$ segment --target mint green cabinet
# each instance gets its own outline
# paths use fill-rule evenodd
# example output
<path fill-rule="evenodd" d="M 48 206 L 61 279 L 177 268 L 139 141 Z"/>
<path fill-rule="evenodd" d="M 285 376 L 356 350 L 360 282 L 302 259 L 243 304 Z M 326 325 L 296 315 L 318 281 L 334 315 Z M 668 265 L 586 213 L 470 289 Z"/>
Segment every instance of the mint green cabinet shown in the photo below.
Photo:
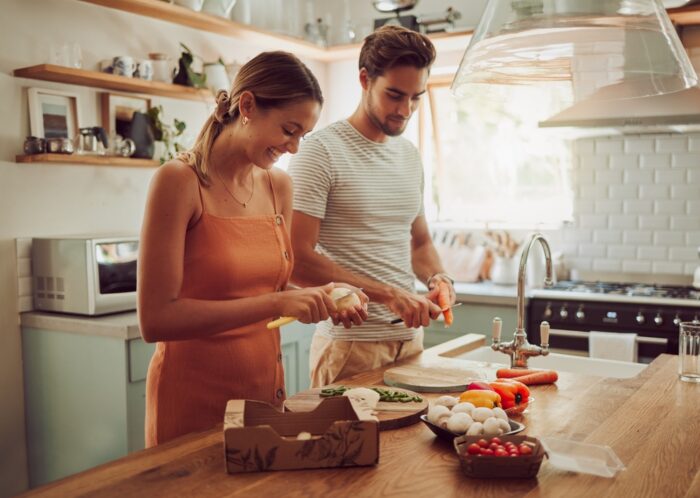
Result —
<path fill-rule="evenodd" d="M 288 397 L 300 391 L 308 389 L 310 385 L 309 354 L 312 336 L 315 329 L 315 325 L 309 325 L 295 322 L 281 328 L 281 345 L 283 362 L 285 373 L 285 388 Z"/>
<path fill-rule="evenodd" d="M 463 303 L 462 305 L 453 309 L 454 319 L 451 328 L 444 328 L 444 321 L 433 321 L 430 326 L 425 328 L 424 341 L 424 348 L 428 348 L 466 334 L 472 333 L 483 334 L 487 339 L 487 344 L 490 344 L 492 322 L 494 317 L 500 317 L 503 323 L 503 338 L 510 338 L 515 330 L 517 319 L 516 305 L 502 305 L 474 303 Z"/>

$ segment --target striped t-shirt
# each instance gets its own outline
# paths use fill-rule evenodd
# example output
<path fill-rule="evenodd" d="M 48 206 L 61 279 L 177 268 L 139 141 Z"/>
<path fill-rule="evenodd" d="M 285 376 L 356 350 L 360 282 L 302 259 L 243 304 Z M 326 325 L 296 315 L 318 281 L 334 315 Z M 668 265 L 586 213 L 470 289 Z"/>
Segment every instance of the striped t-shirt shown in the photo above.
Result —
<path fill-rule="evenodd" d="M 411 264 L 411 226 L 416 217 L 423 214 L 423 172 L 419 153 L 409 141 L 400 137 L 389 137 L 385 143 L 372 142 L 357 131 L 346 119 L 335 123 L 314 134 L 302 144 L 299 152 L 290 161 L 289 172 L 294 182 L 294 209 L 321 220 L 317 251 L 352 272 L 414 293 L 415 276 Z M 363 325 L 345 329 L 342 325 L 334 326 L 330 320 L 318 324 L 317 333 L 334 339 L 366 341 L 383 340 L 411 340 L 417 332 L 402 324 L 389 324 L 397 316 L 384 306 L 370 301 L 368 310 L 369 318 Z"/>

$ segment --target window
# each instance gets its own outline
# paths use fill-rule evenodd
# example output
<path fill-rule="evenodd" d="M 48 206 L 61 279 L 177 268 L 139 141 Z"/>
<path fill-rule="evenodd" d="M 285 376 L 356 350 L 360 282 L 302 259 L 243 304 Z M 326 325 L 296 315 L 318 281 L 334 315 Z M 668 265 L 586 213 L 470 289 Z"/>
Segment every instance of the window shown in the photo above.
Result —
<path fill-rule="evenodd" d="M 540 92 L 530 87 L 510 87 L 502 93 L 489 87 L 490 96 L 485 96 L 483 88 L 472 88 L 464 97 L 454 98 L 450 89 L 451 78 L 431 81 L 428 86 L 428 97 L 421 108 L 420 144 L 426 171 L 426 215 L 432 221 L 467 226 L 486 227 L 556 227 L 573 218 L 573 195 L 570 176 L 572 161 L 571 143 L 537 127 L 538 122 L 545 119 L 560 109 L 568 96 L 568 88 L 564 86 Z"/>

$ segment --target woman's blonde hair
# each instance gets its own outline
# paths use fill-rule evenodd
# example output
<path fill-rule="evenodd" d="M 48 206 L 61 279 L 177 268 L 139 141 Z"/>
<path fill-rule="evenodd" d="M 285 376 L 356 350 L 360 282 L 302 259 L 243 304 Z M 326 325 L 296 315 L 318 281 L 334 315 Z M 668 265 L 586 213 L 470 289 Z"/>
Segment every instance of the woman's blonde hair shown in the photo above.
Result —
<path fill-rule="evenodd" d="M 225 126 L 236 121 L 240 115 L 239 104 L 241 94 L 248 90 L 254 95 L 256 106 L 263 109 L 282 107 L 300 100 L 311 99 L 323 105 L 323 96 L 317 80 L 308 67 L 292 54 L 282 51 L 272 51 L 259 54 L 241 67 L 233 83 L 231 91 L 220 90 L 216 96 L 216 108 L 203 126 L 194 145 L 190 150 L 179 154 L 177 158 L 193 167 L 203 184 L 209 185 L 208 165 L 209 157 L 213 144 Z"/>

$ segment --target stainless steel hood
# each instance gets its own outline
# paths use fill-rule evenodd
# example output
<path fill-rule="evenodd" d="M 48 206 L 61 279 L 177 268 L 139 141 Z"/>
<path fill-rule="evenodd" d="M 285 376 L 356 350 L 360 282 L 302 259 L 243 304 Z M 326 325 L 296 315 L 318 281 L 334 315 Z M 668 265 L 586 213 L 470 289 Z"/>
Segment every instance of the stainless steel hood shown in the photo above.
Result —
<path fill-rule="evenodd" d="M 601 136 L 605 135 L 663 133 L 681 133 L 700 131 L 700 88 L 692 87 L 685 90 L 661 95 L 639 98 L 612 100 L 596 94 L 578 103 L 539 123 L 540 128 L 568 128 L 572 136 Z"/>

